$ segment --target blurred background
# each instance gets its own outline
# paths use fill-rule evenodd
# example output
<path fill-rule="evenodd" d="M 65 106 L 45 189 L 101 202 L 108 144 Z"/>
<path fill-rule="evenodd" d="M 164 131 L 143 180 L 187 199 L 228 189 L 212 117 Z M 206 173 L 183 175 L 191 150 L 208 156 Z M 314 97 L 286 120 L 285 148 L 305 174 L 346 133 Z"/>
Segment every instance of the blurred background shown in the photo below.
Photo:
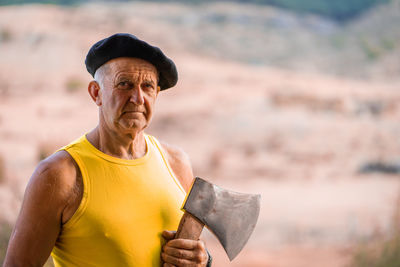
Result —
<path fill-rule="evenodd" d="M 231 190 L 262 194 L 262 209 L 254 234 L 241 254 L 231 263 L 214 237 L 206 231 L 203 235 L 214 258 L 214 266 L 328 267 L 333 266 L 400 266 L 400 0 L 307 0 L 170 1 L 16 1 L 0 0 L 0 264 L 3 260 L 9 237 L 20 207 L 26 185 L 38 162 L 96 126 L 97 110 L 86 91 L 90 76 L 84 67 L 84 57 L 93 43 L 116 32 L 128 32 L 162 48 L 165 53 L 176 62 L 180 77 L 177 87 L 159 94 L 156 113 L 148 132 L 166 142 L 182 147 L 190 155 L 195 174 Z"/>

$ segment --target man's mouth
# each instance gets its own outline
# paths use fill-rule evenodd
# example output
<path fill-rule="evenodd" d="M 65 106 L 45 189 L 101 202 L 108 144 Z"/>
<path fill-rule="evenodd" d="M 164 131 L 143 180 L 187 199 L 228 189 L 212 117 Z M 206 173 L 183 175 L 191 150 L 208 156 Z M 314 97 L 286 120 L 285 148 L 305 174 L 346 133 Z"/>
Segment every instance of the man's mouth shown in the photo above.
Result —
<path fill-rule="evenodd" d="M 124 111 L 121 116 L 122 116 L 126 118 L 138 118 L 139 116 L 143 116 L 144 114 L 143 112 L 139 111 Z"/>
<path fill-rule="evenodd" d="M 128 111 L 123 111 L 123 115 L 125 113 L 145 113 L 143 111 L 137 110 L 126 110 Z"/>

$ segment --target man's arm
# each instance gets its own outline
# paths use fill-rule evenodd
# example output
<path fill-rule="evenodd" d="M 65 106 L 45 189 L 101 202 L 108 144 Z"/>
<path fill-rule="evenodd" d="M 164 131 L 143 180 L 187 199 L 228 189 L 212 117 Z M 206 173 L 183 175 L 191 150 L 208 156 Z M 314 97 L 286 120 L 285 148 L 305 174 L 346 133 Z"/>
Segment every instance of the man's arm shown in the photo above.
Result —
<path fill-rule="evenodd" d="M 51 252 L 61 229 L 62 219 L 64 209 L 68 206 L 68 202 L 74 192 L 74 188 L 77 175 L 77 169 L 73 160 L 69 154 L 65 151 L 61 151 L 56 153 L 40 163 L 34 172 L 27 186 L 19 216 L 10 239 L 4 265 L 4 267 L 25 266 L 43 266 Z"/>
<path fill-rule="evenodd" d="M 175 233 L 168 231 L 164 231 L 163 236 L 168 242 L 163 247 L 163 251 L 161 255 L 164 262 L 164 267 L 173 266 L 206 266 L 208 261 L 208 254 L 204 242 L 199 240 L 174 239 Z M 186 192 L 188 192 L 193 181 L 194 177 L 189 157 L 184 151 L 176 147 L 163 143 L 161 143 L 163 149 L 166 153 L 168 162 L 172 170 Z"/>

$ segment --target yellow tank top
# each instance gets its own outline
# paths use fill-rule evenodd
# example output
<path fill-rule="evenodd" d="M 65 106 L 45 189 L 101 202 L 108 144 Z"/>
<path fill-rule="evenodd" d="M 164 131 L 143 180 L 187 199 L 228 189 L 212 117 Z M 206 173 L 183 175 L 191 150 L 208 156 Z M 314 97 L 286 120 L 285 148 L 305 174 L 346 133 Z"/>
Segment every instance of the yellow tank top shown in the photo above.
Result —
<path fill-rule="evenodd" d="M 55 266 L 105 266 L 109 267 L 116 266 L 160 266 L 160 251 L 163 240 L 160 233 L 164 230 L 176 230 L 183 213 L 180 209 L 185 196 L 184 190 L 170 168 L 158 142 L 153 136 L 145 135 L 147 150 L 146 154 L 141 158 L 130 160 L 119 159 L 103 153 L 94 147 L 84 136 L 63 148 L 73 157 L 81 170 L 83 181 L 83 196 L 80 205 L 73 216 L 64 224 L 51 254 L 53 258 Z"/>

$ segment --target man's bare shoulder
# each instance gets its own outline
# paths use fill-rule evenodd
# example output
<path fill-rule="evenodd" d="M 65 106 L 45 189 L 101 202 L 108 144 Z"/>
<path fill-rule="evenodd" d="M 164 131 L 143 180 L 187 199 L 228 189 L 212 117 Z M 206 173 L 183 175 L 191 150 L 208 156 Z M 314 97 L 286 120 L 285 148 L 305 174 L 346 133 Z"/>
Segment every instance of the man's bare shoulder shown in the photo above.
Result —
<path fill-rule="evenodd" d="M 55 193 L 54 197 L 58 196 L 61 200 L 63 198 L 68 199 L 70 192 L 74 188 L 78 171 L 75 161 L 72 158 L 66 151 L 58 151 L 44 160 L 40 162 L 33 174 L 31 178 L 27 187 L 27 190 L 31 188 L 37 189 L 40 192 L 45 193 L 47 189 L 49 193 Z"/>
<path fill-rule="evenodd" d="M 160 141 L 161 145 L 163 149 L 166 153 L 168 162 L 172 169 L 175 175 L 180 181 L 185 190 L 188 191 L 192 183 L 193 177 L 193 173 L 191 164 L 189 156 L 180 148 L 176 146 L 168 144 L 164 142 Z"/>
<path fill-rule="evenodd" d="M 166 143 L 167 142 L 160 141 L 160 143 L 163 149 L 167 154 L 168 157 L 172 160 L 179 164 L 186 165 L 188 166 L 186 167 L 191 167 L 191 165 L 189 157 L 185 151 L 177 146 Z"/>

